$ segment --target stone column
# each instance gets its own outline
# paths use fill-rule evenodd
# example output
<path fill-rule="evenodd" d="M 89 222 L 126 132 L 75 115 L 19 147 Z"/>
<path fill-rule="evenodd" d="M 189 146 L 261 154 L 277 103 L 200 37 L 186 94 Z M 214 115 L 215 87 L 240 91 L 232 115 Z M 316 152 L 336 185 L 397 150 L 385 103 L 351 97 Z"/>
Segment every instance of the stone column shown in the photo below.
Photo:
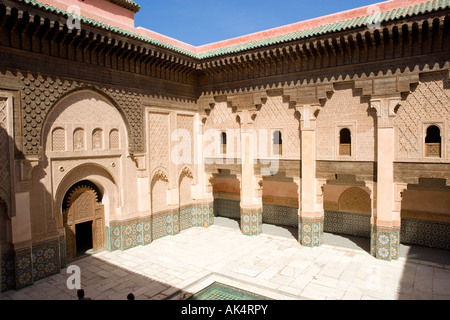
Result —
<path fill-rule="evenodd" d="M 241 115 L 241 160 L 242 164 L 241 187 L 241 201 L 240 205 L 241 215 L 241 230 L 243 234 L 251 236 L 261 234 L 262 232 L 262 210 L 263 208 L 261 187 L 262 189 L 262 177 L 257 178 L 255 175 L 255 163 L 257 154 L 256 145 L 256 132 L 251 126 L 252 121 L 249 110 L 242 110 Z"/>
<path fill-rule="evenodd" d="M 319 106 L 315 105 L 304 105 L 301 109 L 301 186 L 299 226 L 299 241 L 303 246 L 312 247 L 317 247 L 321 245 L 323 241 L 323 233 L 324 211 L 320 189 L 322 187 L 316 177 L 316 119 L 314 115 Z"/>
<path fill-rule="evenodd" d="M 214 223 L 214 213 L 213 206 L 214 200 L 211 183 L 212 175 L 206 174 L 203 153 L 203 123 L 201 117 L 197 112 L 194 118 L 193 142 L 194 144 L 194 162 L 193 166 L 194 170 L 195 184 L 192 189 L 193 189 L 192 195 L 196 204 L 197 218 L 197 226 L 208 227 Z"/>
<path fill-rule="evenodd" d="M 393 121 L 395 114 L 394 109 L 400 103 L 401 97 L 397 96 L 377 97 L 372 97 L 371 106 L 376 109 L 377 113 L 377 173 L 376 196 L 376 213 L 372 229 L 371 240 L 372 244 L 371 249 L 372 253 L 376 258 L 384 260 L 392 260 L 398 258 L 398 251 L 400 240 L 400 216 L 394 214 L 394 177 L 395 141 Z"/>

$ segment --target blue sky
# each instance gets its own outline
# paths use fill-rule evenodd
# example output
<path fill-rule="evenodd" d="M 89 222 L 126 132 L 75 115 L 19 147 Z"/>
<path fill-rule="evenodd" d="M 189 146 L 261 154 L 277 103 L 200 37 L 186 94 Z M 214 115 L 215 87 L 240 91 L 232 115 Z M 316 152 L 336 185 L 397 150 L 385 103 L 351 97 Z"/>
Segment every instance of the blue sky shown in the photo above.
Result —
<path fill-rule="evenodd" d="M 135 0 L 142 8 L 135 18 L 136 27 L 140 26 L 195 46 L 211 43 L 252 33 L 346 10 L 381 2 L 381 0 L 250 0 Z"/>

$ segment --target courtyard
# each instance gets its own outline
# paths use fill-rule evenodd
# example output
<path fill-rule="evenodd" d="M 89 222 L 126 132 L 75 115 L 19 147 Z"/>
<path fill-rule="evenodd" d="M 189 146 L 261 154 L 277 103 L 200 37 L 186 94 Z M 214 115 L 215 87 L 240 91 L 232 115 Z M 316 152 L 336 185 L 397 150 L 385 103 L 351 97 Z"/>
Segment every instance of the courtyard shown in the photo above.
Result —
<path fill-rule="evenodd" d="M 216 218 L 214 225 L 207 228 L 193 228 L 182 232 L 178 235 L 161 238 L 146 246 L 137 247 L 126 251 L 100 252 L 69 263 L 78 266 L 81 272 L 81 285 L 88 297 L 94 300 L 126 300 L 128 293 L 133 293 L 137 300 L 175 300 L 186 299 L 216 282 L 276 300 L 373 300 L 446 300 L 450 299 L 450 274 L 449 251 L 416 247 L 400 247 L 400 260 L 389 262 L 375 259 L 358 240 L 326 234 L 324 246 L 312 249 L 300 246 L 291 230 L 267 225 L 263 226 L 263 234 L 253 237 L 243 236 L 236 221 L 224 218 Z M 39 281 L 32 286 L 20 290 L 4 292 L 0 300 L 77 300 L 76 290 L 69 289 L 67 283 L 70 275 L 64 268 L 60 273 Z"/>

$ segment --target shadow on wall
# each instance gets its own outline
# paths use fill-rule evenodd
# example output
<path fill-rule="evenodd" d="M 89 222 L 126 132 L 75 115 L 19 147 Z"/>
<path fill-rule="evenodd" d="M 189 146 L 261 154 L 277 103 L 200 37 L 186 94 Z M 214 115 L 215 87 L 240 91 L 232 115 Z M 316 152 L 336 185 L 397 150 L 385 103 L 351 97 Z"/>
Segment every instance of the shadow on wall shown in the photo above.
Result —
<path fill-rule="evenodd" d="M 44 204 L 51 196 L 40 180 L 44 177 L 43 170 L 32 169 L 31 165 L 26 161 L 23 153 L 16 147 L 15 143 L 4 127 L 0 125 L 1 160 L 1 189 L 0 224 L 0 236 L 1 246 L 0 250 L 1 260 L 1 292 L 24 288 L 31 285 L 36 281 L 58 273 L 65 264 L 65 249 L 64 236 L 59 236 L 56 227 L 56 221 L 50 221 L 44 209 Z M 20 172 L 13 171 L 10 165 L 12 158 L 16 161 L 23 161 Z M 33 242 L 35 236 L 44 240 Z M 42 225 L 36 226 L 35 221 L 40 221 Z M 37 231 L 32 228 L 45 226 Z M 13 181 L 21 181 L 18 183 L 13 185 Z M 16 177 L 14 173 L 22 175 Z M 47 235 L 54 235 L 49 239 Z M 6 185 L 8 190 L 3 189 Z M 15 227 L 21 226 L 20 230 Z"/>
<path fill-rule="evenodd" d="M 1 283 L 1 292 L 15 288 L 15 254 L 12 242 L 12 219 L 15 214 L 15 209 L 13 205 L 14 194 L 12 186 L 12 178 L 11 161 L 13 157 L 23 159 L 23 154 L 16 148 L 13 140 L 5 128 L 9 127 L 8 118 L 7 102 L 0 111 L 0 188 L 0 255 L 1 267 L 0 271 Z"/>
<path fill-rule="evenodd" d="M 449 245 L 450 237 L 450 225 L 448 221 L 450 187 L 447 187 L 445 179 L 419 179 L 419 185 L 409 185 L 403 194 L 401 215 L 402 221 L 401 243 L 399 251 L 400 257 L 406 258 L 403 271 L 398 285 L 397 294 L 397 299 L 430 300 L 448 300 L 450 295 L 450 254 Z M 426 208 L 433 208 L 435 213 L 425 212 Z"/>

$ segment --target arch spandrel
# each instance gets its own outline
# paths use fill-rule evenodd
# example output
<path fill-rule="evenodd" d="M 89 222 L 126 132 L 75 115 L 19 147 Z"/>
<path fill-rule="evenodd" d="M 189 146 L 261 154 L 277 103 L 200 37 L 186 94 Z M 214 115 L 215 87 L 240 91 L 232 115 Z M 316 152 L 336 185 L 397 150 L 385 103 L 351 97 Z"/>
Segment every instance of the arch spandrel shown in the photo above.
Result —
<path fill-rule="evenodd" d="M 43 143 L 44 150 L 48 150 L 51 146 L 50 136 L 49 132 L 56 127 L 64 128 L 69 136 L 74 134 L 76 129 L 85 129 L 85 134 L 87 134 L 85 141 L 93 138 L 90 136 L 92 129 L 88 132 L 86 127 L 89 126 L 96 129 L 108 128 L 107 132 L 117 129 L 121 132 L 122 140 L 128 141 L 128 126 L 125 118 L 117 105 L 108 97 L 103 94 L 90 90 L 78 90 L 61 98 L 54 106 L 47 116 L 43 127 L 41 140 Z"/>
<path fill-rule="evenodd" d="M 127 135 L 130 138 L 129 149 L 135 151 L 144 151 L 144 139 L 142 129 L 143 112 L 141 106 L 141 95 L 134 92 L 130 92 L 111 88 L 102 88 L 95 86 L 88 85 L 71 80 L 67 80 L 39 75 L 27 74 L 21 78 L 22 84 L 21 96 L 22 104 L 22 121 L 24 129 L 23 146 L 23 153 L 26 155 L 39 155 L 45 142 L 44 125 L 48 122 L 48 118 L 53 110 L 66 98 L 84 91 L 88 91 L 96 94 L 104 99 L 118 110 L 125 124 Z"/>
<path fill-rule="evenodd" d="M 86 163 L 76 167 L 67 173 L 60 182 L 60 183 L 55 186 L 54 199 L 54 211 L 61 214 L 57 214 L 57 222 L 59 227 L 62 227 L 62 210 L 64 198 L 72 186 L 81 181 L 90 181 L 97 185 L 103 195 L 103 201 L 107 206 L 105 209 L 106 218 L 111 217 L 115 214 L 115 209 L 121 207 L 121 199 L 117 183 L 117 181 L 109 170 L 102 166 L 94 163 Z"/>

